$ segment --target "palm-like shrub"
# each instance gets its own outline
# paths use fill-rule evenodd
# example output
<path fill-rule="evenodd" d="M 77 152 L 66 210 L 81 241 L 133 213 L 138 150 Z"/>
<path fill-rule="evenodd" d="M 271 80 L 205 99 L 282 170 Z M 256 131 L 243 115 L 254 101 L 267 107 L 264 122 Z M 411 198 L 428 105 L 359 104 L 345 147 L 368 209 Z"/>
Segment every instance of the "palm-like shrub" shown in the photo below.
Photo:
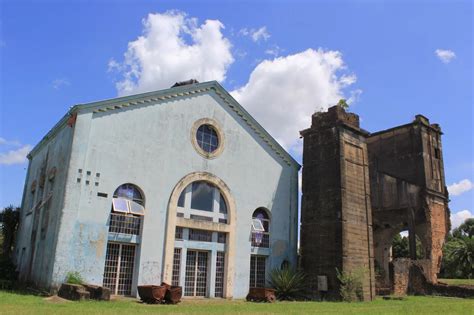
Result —
<path fill-rule="evenodd" d="M 459 240 L 454 248 L 450 253 L 450 257 L 463 272 L 463 275 L 468 278 L 474 278 L 474 239 L 470 237 L 464 237 Z"/>
<path fill-rule="evenodd" d="M 276 297 L 280 300 L 295 300 L 303 297 L 306 289 L 306 277 L 304 273 L 296 270 L 286 267 L 282 269 L 277 268 L 272 270 L 270 273 L 270 279 L 269 283 L 275 290 Z"/>

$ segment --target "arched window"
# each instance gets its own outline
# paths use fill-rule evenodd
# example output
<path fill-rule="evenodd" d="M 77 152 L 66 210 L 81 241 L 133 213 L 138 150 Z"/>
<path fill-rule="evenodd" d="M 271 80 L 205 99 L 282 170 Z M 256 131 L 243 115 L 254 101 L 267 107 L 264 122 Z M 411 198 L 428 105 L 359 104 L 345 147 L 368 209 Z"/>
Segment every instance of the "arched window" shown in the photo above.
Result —
<path fill-rule="evenodd" d="M 226 253 L 228 246 L 229 226 L 222 226 L 228 224 L 228 204 L 223 192 L 217 185 L 205 180 L 197 180 L 188 184 L 178 197 L 176 217 L 178 217 L 175 228 L 175 239 L 171 281 L 173 285 L 182 285 L 184 296 L 210 296 L 210 281 L 214 281 L 214 288 L 213 297 L 224 297 L 226 282 Z M 221 229 L 215 229 L 216 225 L 205 224 L 195 221 L 205 221 L 222 224 Z M 211 280 L 211 272 L 215 272 L 215 277 Z M 184 225 L 181 218 L 185 219 L 186 225 Z M 215 264 L 211 270 L 211 263 Z"/>
<path fill-rule="evenodd" d="M 140 204 L 140 205 L 144 205 L 144 199 L 140 190 L 135 185 L 127 183 L 120 186 L 115 190 L 113 197 L 116 198 L 123 198 L 125 199 L 134 201 Z"/>
<path fill-rule="evenodd" d="M 227 223 L 227 206 L 225 198 L 218 187 L 206 181 L 195 181 L 186 187 L 181 194 L 178 200 L 178 210 L 177 215 L 183 217 L 199 220 L 212 221 L 220 223 Z"/>
<path fill-rule="evenodd" d="M 270 220 L 268 214 L 266 210 L 262 208 L 257 208 L 254 212 L 252 216 L 252 247 L 258 247 L 269 248 L 270 228 Z"/>
<path fill-rule="evenodd" d="M 122 238 L 121 242 L 108 241 L 105 258 L 103 281 L 103 286 L 109 288 L 114 295 L 132 295 L 132 285 L 134 281 L 134 274 L 138 271 L 135 260 L 135 255 L 140 245 L 138 242 L 131 242 L 132 237 Z M 145 212 L 144 205 L 144 195 L 138 187 L 129 183 L 118 186 L 113 195 L 109 224 L 109 234 L 115 234 L 140 235 L 143 218 Z"/>
<path fill-rule="evenodd" d="M 111 215 L 110 218 L 109 232 L 137 235 L 140 235 L 141 219 L 145 212 L 144 205 L 144 198 L 142 193 L 135 185 L 127 183 L 120 186 L 116 189 L 113 195 Z"/>

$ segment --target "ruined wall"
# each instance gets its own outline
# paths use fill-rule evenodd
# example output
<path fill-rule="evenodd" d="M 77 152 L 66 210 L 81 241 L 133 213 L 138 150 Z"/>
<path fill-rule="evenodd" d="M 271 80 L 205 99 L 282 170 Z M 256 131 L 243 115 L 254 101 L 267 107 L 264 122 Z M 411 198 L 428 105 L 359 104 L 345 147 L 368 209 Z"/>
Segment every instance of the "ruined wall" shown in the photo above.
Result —
<path fill-rule="evenodd" d="M 365 142 L 365 133 L 359 129 L 358 119 L 357 115 L 345 113 L 340 107 L 331 107 L 327 113 L 315 113 L 311 128 L 301 132 L 304 138 L 301 237 L 300 243 L 302 268 L 310 276 L 313 293 L 320 294 L 317 284 L 317 276 L 327 276 L 327 299 L 339 299 L 339 283 L 335 269 L 348 272 L 362 270 L 365 276 L 363 285 L 365 301 L 374 297 L 374 283 L 370 195 L 367 150 Z"/>
<path fill-rule="evenodd" d="M 425 257 L 431 263 L 425 268 L 427 279 L 432 282 L 436 282 L 436 275 L 439 271 L 442 254 L 442 248 L 446 234 L 449 229 L 449 215 L 447 191 L 445 187 L 441 143 L 441 131 L 438 125 L 429 123 L 428 119 L 418 114 L 412 123 L 371 134 L 367 139 L 370 163 L 370 168 L 376 264 L 384 275 L 384 283 L 388 286 L 388 254 L 393 236 L 403 230 L 409 230 L 410 241 L 414 248 L 416 235 L 421 240 Z M 411 255 L 415 252 L 413 248 Z"/>

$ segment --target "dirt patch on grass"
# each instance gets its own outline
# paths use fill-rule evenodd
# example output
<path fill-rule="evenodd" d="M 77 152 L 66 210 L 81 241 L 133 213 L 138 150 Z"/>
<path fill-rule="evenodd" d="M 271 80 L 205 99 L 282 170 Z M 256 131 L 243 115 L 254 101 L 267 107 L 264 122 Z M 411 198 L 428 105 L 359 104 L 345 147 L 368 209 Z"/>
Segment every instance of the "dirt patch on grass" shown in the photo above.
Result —
<path fill-rule="evenodd" d="M 60 297 L 56 295 L 54 295 L 49 297 L 44 298 L 44 300 L 50 303 L 58 304 L 63 303 L 65 303 L 72 302 L 68 300 Z"/>

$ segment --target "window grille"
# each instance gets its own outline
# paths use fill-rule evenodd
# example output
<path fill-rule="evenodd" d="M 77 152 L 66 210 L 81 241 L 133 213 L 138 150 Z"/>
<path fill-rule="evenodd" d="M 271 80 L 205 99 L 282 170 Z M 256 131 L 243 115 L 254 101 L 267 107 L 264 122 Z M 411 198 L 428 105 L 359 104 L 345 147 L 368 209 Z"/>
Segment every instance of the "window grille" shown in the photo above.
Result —
<path fill-rule="evenodd" d="M 218 243 L 222 243 L 225 244 L 226 242 L 227 234 L 223 232 L 218 232 Z"/>
<path fill-rule="evenodd" d="M 204 297 L 207 293 L 207 279 L 208 257 L 208 252 L 200 251 L 196 251 L 188 250 L 187 253 L 186 264 L 185 281 L 184 296 L 199 296 Z"/>
<path fill-rule="evenodd" d="M 112 294 L 121 295 L 131 295 L 131 289 L 133 280 L 133 276 L 135 255 L 135 245 L 129 245 L 113 243 L 108 243 L 107 246 L 106 258 L 103 281 L 103 285 L 111 290 Z"/>
<path fill-rule="evenodd" d="M 224 279 L 225 256 L 225 253 L 221 251 L 217 251 L 216 264 L 216 268 L 215 289 L 215 297 L 223 297 Z"/>
<path fill-rule="evenodd" d="M 252 226 L 251 245 L 254 247 L 269 248 L 270 244 L 270 235 L 269 230 L 270 222 L 269 218 L 267 214 L 263 209 L 259 208 L 253 213 L 252 220 Z"/>
<path fill-rule="evenodd" d="M 175 239 L 178 240 L 183 240 L 183 228 L 177 226 L 175 230 Z"/>
<path fill-rule="evenodd" d="M 209 231 L 194 229 L 189 229 L 189 240 L 193 241 L 212 242 L 212 233 L 213 232 Z"/>
<path fill-rule="evenodd" d="M 119 258 L 120 244 L 108 243 L 107 246 L 105 265 L 104 272 L 103 282 L 103 286 L 110 289 L 112 294 L 115 294 L 116 290 L 117 270 L 117 266 Z"/>
<path fill-rule="evenodd" d="M 181 248 L 175 248 L 174 251 L 173 263 L 172 278 L 172 285 L 175 286 L 179 286 L 180 278 L 181 255 Z"/>
<path fill-rule="evenodd" d="M 266 256 L 251 255 L 250 266 L 250 287 L 265 287 L 266 264 Z"/>
<path fill-rule="evenodd" d="M 199 127 L 196 134 L 196 139 L 198 143 L 198 144 L 205 152 L 210 153 L 214 152 L 218 147 L 219 143 L 219 139 L 217 133 L 211 125 L 205 124 Z"/>
<path fill-rule="evenodd" d="M 265 232 L 257 232 L 253 231 L 252 234 L 251 243 L 253 247 L 268 248 L 269 248 L 269 233 Z"/>
<path fill-rule="evenodd" d="M 116 213 L 110 213 L 110 219 L 109 232 L 118 233 L 128 234 L 133 235 L 140 235 L 141 217 Z"/>

